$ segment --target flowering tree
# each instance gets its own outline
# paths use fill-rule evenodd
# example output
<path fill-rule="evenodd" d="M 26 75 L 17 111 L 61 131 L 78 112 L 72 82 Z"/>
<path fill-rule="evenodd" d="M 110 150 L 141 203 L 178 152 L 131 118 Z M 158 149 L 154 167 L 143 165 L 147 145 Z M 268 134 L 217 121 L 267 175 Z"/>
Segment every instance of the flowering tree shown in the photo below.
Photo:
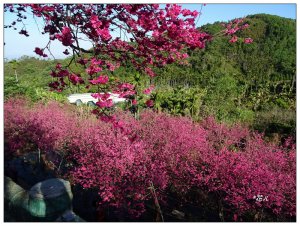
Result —
<path fill-rule="evenodd" d="M 185 63 L 188 57 L 187 49 L 204 48 L 207 41 L 214 37 L 196 28 L 195 23 L 201 12 L 187 10 L 176 4 L 166 4 L 164 9 L 157 4 L 21 4 L 13 5 L 7 3 L 4 7 L 6 12 L 16 13 L 17 19 L 5 27 L 16 28 L 17 23 L 23 23 L 23 27 L 18 33 L 25 36 L 29 35 L 23 20 L 27 19 L 26 13 L 32 13 L 34 17 L 40 17 L 44 21 L 42 34 L 49 34 L 49 43 L 43 47 L 36 47 L 34 52 L 42 57 L 47 57 L 50 52 L 52 56 L 50 45 L 52 41 L 57 40 L 67 48 L 62 52 L 67 55 L 72 54 L 69 66 L 63 67 L 59 63 L 50 75 L 56 80 L 49 85 L 52 90 L 62 91 L 70 83 L 77 85 L 83 85 L 87 87 L 97 86 L 99 92 L 92 96 L 98 99 L 97 105 L 98 109 L 93 111 L 104 120 L 113 120 L 107 114 L 113 104 L 108 91 L 113 91 L 130 100 L 129 103 L 133 105 L 137 104 L 138 89 L 135 85 L 127 83 L 116 83 L 110 77 L 113 71 L 124 63 L 131 63 L 134 68 L 151 78 L 157 75 L 153 69 L 176 62 Z M 221 34 L 230 36 L 230 42 L 236 42 L 238 37 L 234 35 L 238 30 L 247 28 L 248 24 L 243 24 L 243 20 L 237 19 L 225 25 Z M 72 72 L 69 67 L 72 62 L 80 64 L 84 67 L 85 73 L 80 74 Z M 80 44 L 83 39 L 90 41 L 94 46 L 90 49 L 85 49 Z M 142 92 L 149 95 L 154 87 L 150 87 Z M 149 100 L 144 103 L 149 107 L 153 106 L 153 101 Z M 115 32 L 121 33 L 118 37 L 113 37 Z M 244 43 L 250 43 L 252 39 L 247 39 Z"/>

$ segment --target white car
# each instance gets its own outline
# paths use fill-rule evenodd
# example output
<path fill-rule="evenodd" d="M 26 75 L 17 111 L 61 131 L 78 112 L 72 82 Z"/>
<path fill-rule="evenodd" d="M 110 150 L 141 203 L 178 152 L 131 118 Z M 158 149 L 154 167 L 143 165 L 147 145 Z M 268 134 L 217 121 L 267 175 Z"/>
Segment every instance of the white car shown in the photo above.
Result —
<path fill-rule="evenodd" d="M 84 103 L 85 104 L 91 105 L 95 105 L 98 100 L 98 99 L 91 96 L 93 94 L 91 93 L 84 93 L 82 94 L 72 94 L 67 97 L 68 101 L 73 104 L 80 105 Z M 120 99 L 119 94 L 111 93 L 109 93 L 110 95 L 109 99 L 113 99 L 112 100 L 114 104 L 121 102 L 125 102 L 126 99 L 125 98 L 121 98 Z"/>

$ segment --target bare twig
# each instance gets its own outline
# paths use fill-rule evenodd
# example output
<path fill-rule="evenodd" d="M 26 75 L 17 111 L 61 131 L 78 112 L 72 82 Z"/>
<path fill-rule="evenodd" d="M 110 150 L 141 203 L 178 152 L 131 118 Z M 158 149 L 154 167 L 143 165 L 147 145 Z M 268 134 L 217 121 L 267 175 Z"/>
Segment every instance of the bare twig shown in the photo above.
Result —
<path fill-rule="evenodd" d="M 154 199 L 155 206 L 157 210 L 160 215 L 162 222 L 164 222 L 164 218 L 160 207 L 158 199 L 156 193 L 154 186 L 152 181 L 150 181 L 150 190 L 152 195 Z"/>

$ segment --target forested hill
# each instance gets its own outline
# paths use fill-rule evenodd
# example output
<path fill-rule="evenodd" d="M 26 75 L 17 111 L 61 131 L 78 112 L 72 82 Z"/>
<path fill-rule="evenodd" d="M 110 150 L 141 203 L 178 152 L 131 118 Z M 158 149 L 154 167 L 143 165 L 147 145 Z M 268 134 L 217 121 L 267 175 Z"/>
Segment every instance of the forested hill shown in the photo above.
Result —
<path fill-rule="evenodd" d="M 246 20 L 250 26 L 249 29 L 245 30 L 237 35 L 240 37 L 250 37 L 255 41 L 250 45 L 246 45 L 241 41 L 237 45 L 219 40 L 208 46 L 207 54 L 214 53 L 227 59 L 230 59 L 229 63 L 233 65 L 234 68 L 239 69 L 241 73 L 254 80 L 263 81 L 274 81 L 291 79 L 295 76 L 296 58 L 296 20 L 288 19 L 277 16 L 262 14 L 248 16 Z M 216 30 L 220 29 L 220 23 L 214 23 L 216 24 L 204 26 L 203 29 L 212 33 Z"/>
<path fill-rule="evenodd" d="M 284 18 L 278 16 L 263 14 L 259 14 L 246 17 L 245 21 L 251 26 L 247 29 L 237 33 L 239 40 L 235 43 L 230 43 L 228 37 L 217 37 L 211 42 L 207 44 L 206 49 L 190 52 L 190 67 L 178 65 L 169 66 L 161 70 L 160 75 L 156 81 L 158 85 L 169 85 L 173 87 L 183 86 L 184 87 L 195 87 L 204 89 L 204 95 L 200 115 L 215 115 L 217 119 L 228 122 L 247 121 L 255 128 L 266 133 L 271 133 L 280 131 L 282 133 L 290 133 L 295 130 L 295 124 L 296 116 L 295 112 L 296 96 L 296 20 Z M 204 25 L 201 29 L 214 35 L 224 28 L 221 21 L 216 23 Z M 249 37 L 253 38 L 253 43 L 249 44 L 244 44 L 243 39 Z M 182 98 L 184 92 L 180 90 L 178 99 Z M 200 93 L 197 89 L 194 93 Z"/>
<path fill-rule="evenodd" d="M 228 38 L 218 37 L 208 44 L 205 50 L 195 51 L 191 52 L 191 68 L 185 68 L 185 73 L 180 69 L 181 73 L 176 73 L 172 73 L 172 78 L 166 78 L 167 81 L 172 80 L 176 83 L 202 84 L 205 85 L 225 75 L 229 75 L 239 80 L 239 82 L 245 83 L 252 88 L 258 89 L 261 84 L 274 86 L 283 85 L 285 89 L 293 91 L 295 87 L 296 51 L 296 21 L 291 19 L 283 18 L 278 16 L 263 14 L 259 14 L 246 17 L 245 21 L 250 25 L 248 29 L 242 31 L 236 34 L 241 38 L 235 43 L 229 43 Z M 211 34 L 215 34 L 224 29 L 221 22 L 215 22 L 217 23 L 204 25 L 201 29 Z M 254 40 L 252 44 L 247 44 L 243 43 L 243 38 L 251 37 Z M 178 78 L 174 77 L 174 74 L 178 74 Z"/>

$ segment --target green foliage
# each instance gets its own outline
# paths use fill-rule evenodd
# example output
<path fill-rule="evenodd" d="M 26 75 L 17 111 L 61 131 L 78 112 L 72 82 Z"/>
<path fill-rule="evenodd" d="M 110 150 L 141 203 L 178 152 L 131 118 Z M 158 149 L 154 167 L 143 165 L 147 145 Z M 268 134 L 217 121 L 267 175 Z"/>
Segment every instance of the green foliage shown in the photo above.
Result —
<path fill-rule="evenodd" d="M 251 123 L 254 118 L 254 112 L 241 106 L 241 98 L 243 94 L 243 88 L 238 82 L 238 81 L 231 76 L 226 75 L 216 80 L 216 81 L 208 92 L 204 99 L 205 105 L 205 111 L 207 115 L 215 115 L 219 121 L 224 121 L 229 123 L 233 123 L 239 121 L 246 123 Z"/>
<path fill-rule="evenodd" d="M 36 88 L 35 90 L 35 94 L 36 100 L 46 102 L 50 101 L 54 101 L 61 102 L 61 103 L 66 102 L 67 99 L 65 95 L 60 93 L 48 91 L 44 89 L 40 88 Z"/>
<path fill-rule="evenodd" d="M 5 63 L 4 68 L 4 96 L 6 99 L 12 96 L 18 95 L 27 97 L 33 101 L 44 101 L 55 100 L 61 102 L 65 101 L 67 92 L 59 93 L 49 92 L 48 85 L 51 80 L 49 73 L 55 66 L 57 62 L 48 60 L 40 60 L 36 58 L 25 56 L 17 60 L 13 60 Z M 17 70 L 18 76 L 17 80 L 15 74 Z"/>
<path fill-rule="evenodd" d="M 275 133 L 280 134 L 287 137 L 291 135 L 296 135 L 296 111 L 294 110 L 288 109 L 284 109 L 277 106 L 276 107 L 272 107 L 263 111 L 257 112 L 255 116 L 255 120 L 253 126 L 253 128 L 261 132 L 264 132 L 266 136 L 271 136 Z"/>
<path fill-rule="evenodd" d="M 24 95 L 26 90 L 25 91 L 25 87 L 24 87 L 17 82 L 14 77 L 5 77 L 4 82 L 4 97 L 7 98 L 17 95 Z"/>
<path fill-rule="evenodd" d="M 206 93 L 206 89 L 194 88 L 185 88 L 180 86 L 175 88 L 167 87 L 162 87 L 156 90 L 153 94 L 153 98 L 155 102 L 154 108 L 160 111 L 164 111 L 174 115 L 189 116 L 195 119 L 199 119 L 200 115 L 200 110 L 202 106 L 203 102 L 203 98 Z"/>

